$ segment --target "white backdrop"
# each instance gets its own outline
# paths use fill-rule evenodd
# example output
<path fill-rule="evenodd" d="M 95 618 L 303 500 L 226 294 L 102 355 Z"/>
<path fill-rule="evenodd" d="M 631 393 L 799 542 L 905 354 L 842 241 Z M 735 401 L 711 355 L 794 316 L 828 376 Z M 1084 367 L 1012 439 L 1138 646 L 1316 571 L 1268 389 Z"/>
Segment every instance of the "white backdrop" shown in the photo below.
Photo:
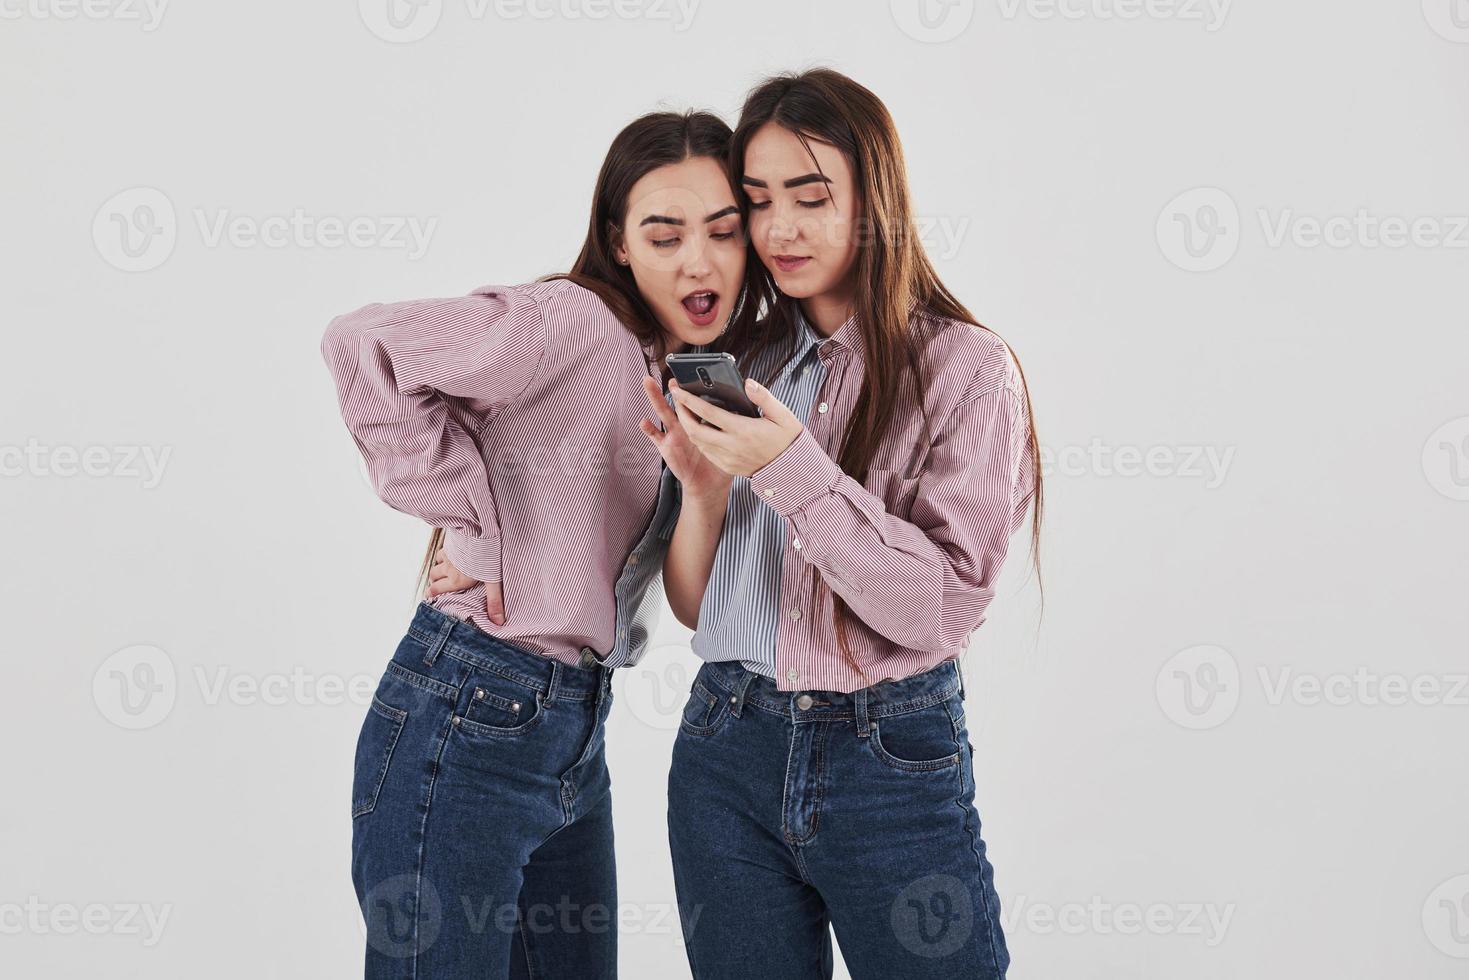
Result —
<path fill-rule="evenodd" d="M 0 0 L 4 312 L 0 511 L 6 685 L 0 831 L 0 967 L 8 977 L 344 977 L 360 976 L 363 936 L 347 869 L 352 749 L 368 695 L 408 619 L 424 530 L 373 497 L 339 416 L 317 343 L 330 317 L 368 302 L 454 294 L 565 268 L 580 244 L 594 173 L 615 130 L 649 108 L 707 107 L 733 118 L 744 92 L 766 72 L 827 63 L 876 90 L 897 118 L 929 247 L 949 285 L 1022 355 L 1049 464 L 1044 612 L 1019 552 L 965 662 L 982 813 L 1018 980 L 1459 977 L 1469 968 L 1469 873 L 1465 584 L 1469 567 L 1469 348 L 1464 297 L 1469 249 L 1469 3 L 1464 0 L 864 0 L 492 0 L 207 3 L 181 0 Z M 695 665 L 684 633 L 666 612 L 654 651 L 621 679 L 609 736 L 618 832 L 624 977 L 685 977 L 665 837 L 665 780 L 676 715 Z"/>

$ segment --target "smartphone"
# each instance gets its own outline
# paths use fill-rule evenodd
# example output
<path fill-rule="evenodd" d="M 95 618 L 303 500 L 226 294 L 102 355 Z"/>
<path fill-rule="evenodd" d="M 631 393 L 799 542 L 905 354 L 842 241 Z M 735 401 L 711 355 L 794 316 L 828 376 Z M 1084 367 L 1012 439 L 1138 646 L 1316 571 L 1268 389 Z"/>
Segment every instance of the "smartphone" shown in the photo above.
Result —
<path fill-rule="evenodd" d="M 746 395 L 744 382 L 732 354 L 709 352 L 670 353 L 665 359 L 674 376 L 685 390 L 729 411 L 749 417 L 761 417 L 761 411 Z"/>

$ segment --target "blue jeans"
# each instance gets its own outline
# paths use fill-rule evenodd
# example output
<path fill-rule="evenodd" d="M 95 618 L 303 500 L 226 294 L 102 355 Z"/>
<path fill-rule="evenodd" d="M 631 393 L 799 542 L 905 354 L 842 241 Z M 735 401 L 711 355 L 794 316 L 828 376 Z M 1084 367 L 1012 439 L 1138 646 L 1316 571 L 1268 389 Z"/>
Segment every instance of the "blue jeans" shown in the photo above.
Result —
<path fill-rule="evenodd" d="M 605 763 L 604 724 L 611 703 L 610 669 L 569 667 L 494 638 L 475 627 L 422 603 L 380 680 L 357 741 L 352 796 L 352 877 L 367 928 L 365 977 L 446 980 L 517 977 L 615 978 L 617 905 L 609 774 Z"/>
<path fill-rule="evenodd" d="M 830 978 L 833 970 L 829 925 L 854 980 L 925 978 L 1000 980 L 1010 962 L 999 919 L 999 904 L 973 798 L 972 751 L 965 723 L 962 685 L 956 662 L 949 661 L 917 676 L 878 684 L 854 693 L 778 691 L 774 682 L 731 662 L 705 663 L 697 674 L 677 734 L 669 778 L 668 824 L 678 901 L 690 963 L 696 980 L 757 977 L 763 980 Z"/>

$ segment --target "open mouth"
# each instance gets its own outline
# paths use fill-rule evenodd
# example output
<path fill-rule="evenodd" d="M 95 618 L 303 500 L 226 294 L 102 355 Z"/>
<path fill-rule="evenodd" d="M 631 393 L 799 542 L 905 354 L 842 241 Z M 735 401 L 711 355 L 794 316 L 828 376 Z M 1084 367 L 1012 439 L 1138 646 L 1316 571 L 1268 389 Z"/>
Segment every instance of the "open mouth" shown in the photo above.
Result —
<path fill-rule="evenodd" d="M 784 272 L 792 272 L 800 268 L 810 261 L 810 257 L 789 255 L 774 255 L 772 257 L 778 268 Z"/>
<path fill-rule="evenodd" d="M 706 326 L 713 322 L 718 308 L 719 293 L 707 290 L 701 290 L 690 294 L 682 299 L 682 304 L 691 321 L 698 326 Z"/>

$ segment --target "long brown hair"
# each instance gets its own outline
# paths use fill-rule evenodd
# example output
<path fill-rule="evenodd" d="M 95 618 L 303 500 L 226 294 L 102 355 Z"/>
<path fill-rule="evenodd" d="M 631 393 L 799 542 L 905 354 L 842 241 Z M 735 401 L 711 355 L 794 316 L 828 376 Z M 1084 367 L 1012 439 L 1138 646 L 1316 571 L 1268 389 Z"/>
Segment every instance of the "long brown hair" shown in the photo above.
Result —
<path fill-rule="evenodd" d="M 665 112 L 647 113 L 628 124 L 613 139 L 597 176 L 586 236 L 580 253 L 568 271 L 542 276 L 539 282 L 565 278 L 595 293 L 643 346 L 653 346 L 665 387 L 669 372 L 663 359 L 669 348 L 667 335 L 649 304 L 639 292 L 631 268 L 616 261 L 615 250 L 623 235 L 630 192 L 641 178 L 658 168 L 697 158 L 710 158 L 727 168 L 732 130 L 719 116 L 703 111 Z M 746 336 L 757 308 L 749 301 L 756 262 L 747 263 L 744 285 L 731 307 L 729 330 Z M 418 576 L 417 596 L 423 596 L 434 557 L 442 543 L 444 530 L 435 527 Z"/>
<path fill-rule="evenodd" d="M 908 327 L 915 311 L 982 327 L 974 316 L 941 282 L 918 239 L 900 140 L 890 114 L 878 96 L 848 77 L 829 68 L 772 76 L 753 89 L 746 99 L 731 142 L 731 170 L 737 181 L 743 174 L 746 147 L 757 130 L 772 121 L 793 133 L 808 149 L 811 139 L 834 147 L 844 154 L 854 173 L 860 209 L 854 311 L 864 347 L 865 377 L 836 459 L 843 471 L 861 483 L 892 417 L 900 384 L 910 383 L 920 407 L 925 443 L 931 441 L 930 421 L 922 397 L 925 387 L 920 358 L 924 338 Z M 780 293 L 772 276 L 752 252 L 748 263 L 756 275 L 755 293 L 768 314 L 762 322 L 734 324 L 718 342 L 720 349 L 745 353 L 752 364 L 762 349 L 795 341 L 798 302 Z M 1039 446 L 1032 423 L 1030 434 L 1034 488 L 1031 549 L 1038 580 L 1040 571 L 1039 540 L 1043 501 Z M 848 646 L 844 621 L 845 602 L 833 592 L 833 624 L 844 659 L 866 680 Z M 819 573 L 813 576 L 812 607 L 819 610 L 824 583 Z M 1031 402 L 1022 369 L 1020 373 L 1028 413 Z M 771 358 L 777 372 L 783 358 Z"/>

